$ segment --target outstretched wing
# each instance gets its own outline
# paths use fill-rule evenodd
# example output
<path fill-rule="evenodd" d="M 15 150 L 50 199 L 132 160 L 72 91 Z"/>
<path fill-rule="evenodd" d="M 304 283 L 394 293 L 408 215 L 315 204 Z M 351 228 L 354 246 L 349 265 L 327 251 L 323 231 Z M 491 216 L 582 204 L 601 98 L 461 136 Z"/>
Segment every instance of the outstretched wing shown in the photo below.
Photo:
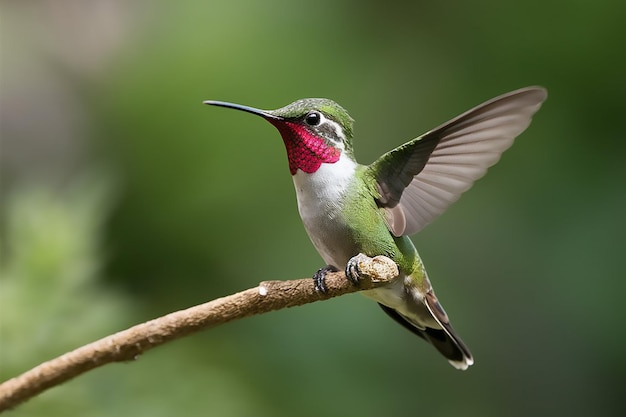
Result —
<path fill-rule="evenodd" d="M 368 167 L 369 174 L 375 178 L 379 193 L 378 205 L 385 208 L 387 221 L 390 231 L 397 236 L 416 233 L 441 214 L 481 177 L 486 173 L 487 169 L 498 161 L 502 153 L 512 145 L 514 138 L 526 129 L 535 113 L 547 96 L 546 90 L 539 87 L 528 87 L 499 96 L 480 105 L 415 139 L 387 153 Z"/>

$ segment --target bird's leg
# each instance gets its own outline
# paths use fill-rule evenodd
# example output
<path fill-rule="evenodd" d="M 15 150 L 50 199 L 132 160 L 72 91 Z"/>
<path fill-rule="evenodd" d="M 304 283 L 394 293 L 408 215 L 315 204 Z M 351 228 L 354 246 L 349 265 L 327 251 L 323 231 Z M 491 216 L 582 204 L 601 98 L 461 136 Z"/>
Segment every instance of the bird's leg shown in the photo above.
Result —
<path fill-rule="evenodd" d="M 332 265 L 327 265 L 321 268 L 315 273 L 313 277 L 314 285 L 315 290 L 324 294 L 327 292 L 325 281 L 326 274 L 330 272 L 338 272 L 339 270 L 338 268 Z"/>

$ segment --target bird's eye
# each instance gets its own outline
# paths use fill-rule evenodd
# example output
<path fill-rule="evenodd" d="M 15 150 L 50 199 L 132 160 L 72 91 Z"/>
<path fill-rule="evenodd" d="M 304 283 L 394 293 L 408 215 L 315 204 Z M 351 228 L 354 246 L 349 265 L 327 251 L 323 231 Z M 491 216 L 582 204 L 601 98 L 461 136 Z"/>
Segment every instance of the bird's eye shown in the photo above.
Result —
<path fill-rule="evenodd" d="M 305 118 L 305 123 L 306 123 L 311 126 L 318 126 L 321 120 L 321 116 L 319 112 L 313 111 L 309 113 L 308 113 Z"/>

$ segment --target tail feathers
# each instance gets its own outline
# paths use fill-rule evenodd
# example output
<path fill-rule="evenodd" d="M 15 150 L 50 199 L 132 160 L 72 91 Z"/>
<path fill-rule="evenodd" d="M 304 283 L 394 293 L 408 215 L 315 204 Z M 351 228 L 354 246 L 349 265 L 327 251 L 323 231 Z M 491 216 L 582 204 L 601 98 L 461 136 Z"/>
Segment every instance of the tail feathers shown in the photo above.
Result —
<path fill-rule="evenodd" d="M 425 303 L 433 316 L 441 325 L 441 329 L 426 327 L 420 328 L 403 315 L 391 308 L 379 303 L 384 312 L 398 323 L 410 331 L 433 345 L 449 362 L 454 367 L 461 370 L 466 370 L 469 366 L 473 364 L 473 358 L 469 350 L 460 338 L 456 334 L 448 321 L 442 322 L 435 312 L 434 315 L 431 307 L 426 301 Z M 442 311 L 443 311 L 438 303 L 437 304 Z"/>
<path fill-rule="evenodd" d="M 446 335 L 446 339 L 449 339 L 463 355 L 463 360 L 460 362 L 454 362 L 449 358 L 449 362 L 458 369 L 464 370 L 473 364 L 473 358 L 471 353 L 467 347 L 451 326 L 448 316 L 441 305 L 438 301 L 432 289 L 427 292 L 424 298 L 424 302 L 431 314 L 442 328 Z"/>

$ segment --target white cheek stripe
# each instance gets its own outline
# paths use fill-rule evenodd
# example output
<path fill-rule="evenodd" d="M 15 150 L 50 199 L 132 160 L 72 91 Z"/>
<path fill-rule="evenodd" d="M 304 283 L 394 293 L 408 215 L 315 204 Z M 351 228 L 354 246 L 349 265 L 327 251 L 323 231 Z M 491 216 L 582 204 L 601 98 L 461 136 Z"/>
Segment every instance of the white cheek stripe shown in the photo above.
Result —
<path fill-rule="evenodd" d="M 336 135 L 340 140 L 337 144 L 336 142 L 337 147 L 341 149 L 342 151 L 345 150 L 344 142 L 346 139 L 345 135 L 344 135 L 342 127 L 336 122 L 332 120 L 327 118 L 322 114 L 320 112 L 321 119 L 320 124 L 326 124 L 332 127 Z"/>

